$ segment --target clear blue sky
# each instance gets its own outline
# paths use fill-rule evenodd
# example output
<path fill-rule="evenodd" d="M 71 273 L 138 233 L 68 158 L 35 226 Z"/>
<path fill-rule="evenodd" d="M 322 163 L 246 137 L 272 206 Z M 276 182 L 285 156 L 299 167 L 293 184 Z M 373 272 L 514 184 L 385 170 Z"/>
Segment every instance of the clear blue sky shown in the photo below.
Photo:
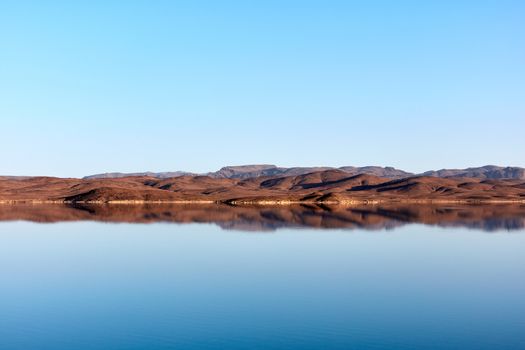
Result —
<path fill-rule="evenodd" d="M 92 1 L 20 1 L 0 1 L 0 174 L 76 176 L 109 171 L 163 171 L 174 170 L 207 171 L 226 165 L 253 163 L 272 163 L 283 166 L 306 165 L 390 165 L 411 171 L 490 164 L 525 166 L 525 2 L 519 1 Z"/>

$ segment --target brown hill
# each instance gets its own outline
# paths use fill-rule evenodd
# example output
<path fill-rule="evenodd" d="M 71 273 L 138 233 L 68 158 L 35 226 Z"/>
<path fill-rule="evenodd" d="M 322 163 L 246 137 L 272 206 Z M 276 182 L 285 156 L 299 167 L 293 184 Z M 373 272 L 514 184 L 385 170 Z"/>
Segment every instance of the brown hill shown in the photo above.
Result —
<path fill-rule="evenodd" d="M 166 202 L 189 201 L 238 203 L 266 203 L 313 202 L 340 203 L 414 201 L 462 201 L 466 202 L 513 201 L 525 201 L 525 182 L 521 180 L 486 180 L 474 178 L 440 178 L 425 176 L 411 177 L 400 179 L 388 179 L 366 174 L 352 175 L 342 170 L 333 169 L 294 176 L 264 176 L 246 179 L 216 178 L 205 176 L 183 176 L 166 179 L 144 176 L 101 179 L 80 179 L 43 177 L 23 178 L 0 178 L 0 201 L 113 202 L 137 201 L 144 202 Z"/>

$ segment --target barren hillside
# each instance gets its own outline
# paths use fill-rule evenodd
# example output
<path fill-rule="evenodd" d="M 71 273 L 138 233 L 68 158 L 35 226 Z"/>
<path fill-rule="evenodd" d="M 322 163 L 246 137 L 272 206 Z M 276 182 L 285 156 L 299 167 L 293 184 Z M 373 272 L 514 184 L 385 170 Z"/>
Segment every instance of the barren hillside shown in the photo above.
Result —
<path fill-rule="evenodd" d="M 237 203 L 276 203 L 302 202 L 333 203 L 421 201 L 439 201 L 450 202 L 454 201 L 473 202 L 508 201 L 525 201 L 525 181 L 518 179 L 491 179 L 456 177 L 444 178 L 418 176 L 392 179 L 366 174 L 353 175 L 339 169 L 331 169 L 298 175 L 263 176 L 246 178 L 224 178 L 188 175 L 164 179 L 148 176 L 140 176 L 102 179 L 84 179 L 41 177 L 0 177 L 0 201 L 111 202 L 170 202 L 185 201 Z"/>

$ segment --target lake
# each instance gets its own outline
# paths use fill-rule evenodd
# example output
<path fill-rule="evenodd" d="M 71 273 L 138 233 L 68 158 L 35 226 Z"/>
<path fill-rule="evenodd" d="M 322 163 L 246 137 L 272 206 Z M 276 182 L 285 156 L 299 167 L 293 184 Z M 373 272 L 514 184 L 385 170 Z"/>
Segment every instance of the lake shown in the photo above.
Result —
<path fill-rule="evenodd" d="M 0 207 L 0 349 L 7 349 L 323 349 L 525 349 L 525 211 L 523 206 L 370 206 L 351 208 L 309 207 L 264 207 L 242 208 L 219 206 L 84 206 L 25 205 Z"/>

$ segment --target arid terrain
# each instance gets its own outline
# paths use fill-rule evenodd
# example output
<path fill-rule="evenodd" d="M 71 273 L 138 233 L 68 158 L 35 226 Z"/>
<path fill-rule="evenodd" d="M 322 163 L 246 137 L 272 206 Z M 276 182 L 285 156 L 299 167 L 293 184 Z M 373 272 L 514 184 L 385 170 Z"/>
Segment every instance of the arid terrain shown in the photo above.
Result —
<path fill-rule="evenodd" d="M 84 179 L 44 177 L 0 177 L 0 203 L 24 202 L 106 203 L 133 202 L 198 202 L 238 204 L 280 204 L 303 203 L 342 204 L 406 202 L 458 202 L 471 203 L 494 202 L 525 202 L 525 179 L 521 178 L 520 173 L 512 172 L 510 178 L 491 178 L 480 172 L 459 172 L 459 174 L 469 174 L 476 177 L 411 175 L 400 177 L 401 171 L 389 169 L 385 174 L 374 167 L 373 172 L 380 172 L 382 176 L 365 173 L 358 174 L 339 169 L 317 170 L 303 174 L 295 175 L 293 171 L 284 171 L 293 175 L 260 175 L 260 169 L 251 177 L 233 175 L 221 177 L 217 176 L 187 175 L 166 178 L 149 175 L 145 176 L 88 177 Z M 396 173 L 390 178 L 387 173 Z"/>
<path fill-rule="evenodd" d="M 126 173 L 107 173 L 91 175 L 84 177 L 84 179 L 117 178 L 135 176 L 143 176 L 154 177 L 162 179 L 171 178 L 182 176 L 207 176 L 213 178 L 231 178 L 244 179 L 265 176 L 278 176 L 282 177 L 302 175 L 315 172 L 330 170 L 337 170 L 345 172 L 352 175 L 364 174 L 393 179 L 404 178 L 414 176 L 455 177 L 468 177 L 488 179 L 520 179 L 525 180 L 525 168 L 515 167 L 504 167 L 492 165 L 463 169 L 446 169 L 426 171 L 418 174 L 390 167 L 372 166 L 354 167 L 356 166 L 328 167 L 279 167 L 275 165 L 263 164 L 257 164 L 255 165 L 227 166 L 222 168 L 217 171 L 198 174 L 186 171 L 156 172 Z"/>

